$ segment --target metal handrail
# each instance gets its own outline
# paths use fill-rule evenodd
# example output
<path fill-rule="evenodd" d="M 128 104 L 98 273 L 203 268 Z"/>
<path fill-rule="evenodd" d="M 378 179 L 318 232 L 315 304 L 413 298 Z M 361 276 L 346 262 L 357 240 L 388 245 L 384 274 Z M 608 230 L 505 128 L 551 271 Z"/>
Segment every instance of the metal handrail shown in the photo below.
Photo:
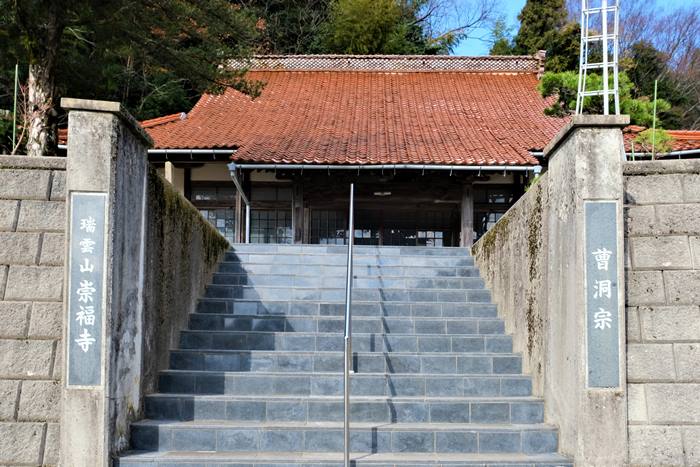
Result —
<path fill-rule="evenodd" d="M 350 191 L 349 214 L 349 225 L 347 259 L 346 296 L 345 316 L 344 339 L 344 467 L 350 467 L 350 403 L 349 399 L 350 395 L 350 375 L 352 367 L 352 339 L 351 316 L 351 303 L 353 272 L 353 250 L 354 228 L 354 184 L 350 184 Z"/>

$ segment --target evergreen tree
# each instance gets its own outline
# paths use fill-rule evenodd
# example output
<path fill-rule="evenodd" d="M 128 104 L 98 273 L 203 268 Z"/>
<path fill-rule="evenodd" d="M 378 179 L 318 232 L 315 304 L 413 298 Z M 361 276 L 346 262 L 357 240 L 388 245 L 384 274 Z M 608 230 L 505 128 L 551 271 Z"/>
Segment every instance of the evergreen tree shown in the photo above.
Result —
<path fill-rule="evenodd" d="M 230 86 L 254 93 L 259 87 L 242 79 L 242 73 L 221 66 L 227 59 L 244 56 L 255 36 L 254 19 L 249 12 L 225 0 L 67 0 L 63 2 L 52 0 L 0 0 L 0 60 L 5 69 L 17 62 L 28 68 L 28 89 L 30 118 L 26 148 L 29 155 L 47 155 L 55 146 L 56 125 L 59 114 L 57 99 L 62 93 L 70 93 L 71 97 L 110 98 L 124 102 L 141 117 L 168 109 L 173 105 L 180 105 L 190 96 L 208 89 L 218 91 Z"/>
<path fill-rule="evenodd" d="M 627 74 L 635 86 L 634 94 L 638 96 L 649 96 L 654 94 L 654 84 L 655 80 L 659 80 L 659 92 L 666 95 L 672 86 L 670 79 L 670 70 L 667 63 L 668 59 L 666 55 L 657 50 L 651 43 L 645 41 L 641 41 L 632 45 L 628 53 L 628 57 L 624 60 L 623 65 Z"/>
<path fill-rule="evenodd" d="M 546 68 L 549 71 L 558 72 L 570 70 L 577 70 L 579 65 L 580 38 L 581 32 L 579 23 L 567 23 L 561 29 L 549 31 L 545 35 L 545 50 L 547 51 Z"/>
<path fill-rule="evenodd" d="M 656 49 L 652 44 L 646 41 L 639 41 L 631 46 L 622 65 L 634 86 L 632 93 L 635 97 L 653 99 L 655 84 L 657 84 L 657 94 L 670 104 L 670 108 L 664 110 L 659 114 L 664 120 L 668 128 L 680 128 L 686 125 L 692 125 L 692 119 L 687 119 L 689 109 L 697 107 L 697 102 L 690 91 L 692 87 L 683 86 L 682 79 L 677 76 L 669 65 L 669 56 Z"/>
<path fill-rule="evenodd" d="M 558 32 L 567 23 L 567 12 L 564 0 L 528 0 L 518 16 L 520 22 L 520 26 L 517 34 L 514 40 L 516 54 L 533 54 L 540 50 L 547 50 L 550 42 L 553 39 L 552 32 Z"/>
<path fill-rule="evenodd" d="M 256 54 L 304 54 L 313 51 L 322 26 L 328 19 L 330 0 L 250 0 L 238 2 L 245 8 L 249 8 L 258 19 L 257 25 L 260 35 L 259 40 L 255 47 Z"/>
<path fill-rule="evenodd" d="M 574 111 L 576 104 L 578 81 L 578 73 L 574 71 L 564 72 L 546 72 L 539 83 L 539 89 L 543 97 L 556 96 L 557 100 L 545 111 L 546 115 L 561 117 L 569 115 Z M 652 125 L 653 117 L 653 101 L 645 96 L 637 98 L 632 97 L 634 85 L 625 72 L 620 72 L 619 77 L 619 85 L 621 113 L 630 115 L 631 123 L 648 127 Z M 603 101 L 600 96 L 595 97 L 587 97 L 584 103 L 584 113 L 603 114 Z M 602 89 L 602 77 L 597 74 L 588 74 L 586 82 L 586 89 Z M 657 99 L 657 111 L 660 115 L 672 107 L 665 99 Z M 661 127 L 664 123 L 662 118 L 657 118 L 657 126 Z M 612 86 L 612 77 L 610 77 L 610 86 Z M 613 104 L 611 99 L 610 103 L 611 109 Z"/>
<path fill-rule="evenodd" d="M 574 22 L 567 22 L 567 10 L 564 0 L 528 0 L 519 15 L 520 26 L 515 38 L 511 39 L 509 32 L 502 20 L 496 22 L 492 34 L 492 47 L 490 51 L 490 55 L 531 55 L 540 50 L 547 51 L 546 66 L 547 71 L 559 72 L 576 69 L 578 65 L 580 44 L 580 26 Z"/>
<path fill-rule="evenodd" d="M 494 22 L 494 26 L 491 32 L 491 47 L 489 51 L 489 55 L 514 55 L 514 45 L 511 38 L 511 31 L 503 18 L 500 18 Z"/>
<path fill-rule="evenodd" d="M 429 38 L 425 34 L 416 18 L 424 1 L 375 0 L 333 0 L 330 7 L 329 19 L 324 25 L 316 45 L 318 51 L 326 53 L 351 54 L 427 54 L 447 51 L 448 44 L 431 45 Z"/>

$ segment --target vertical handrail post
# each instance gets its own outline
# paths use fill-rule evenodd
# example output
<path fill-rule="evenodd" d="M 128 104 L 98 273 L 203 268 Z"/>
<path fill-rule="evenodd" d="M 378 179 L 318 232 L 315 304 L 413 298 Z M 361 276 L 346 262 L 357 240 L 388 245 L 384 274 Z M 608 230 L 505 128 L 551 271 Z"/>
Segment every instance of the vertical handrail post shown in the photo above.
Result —
<path fill-rule="evenodd" d="M 250 236 L 251 226 L 250 221 L 251 223 L 250 216 L 250 203 L 246 204 L 246 210 L 245 214 L 246 218 L 245 242 L 246 244 L 250 243 Z"/>
<path fill-rule="evenodd" d="M 350 467 L 350 403 L 349 399 L 350 395 L 350 375 L 352 364 L 351 307 L 351 303 L 353 272 L 353 250 L 354 228 L 354 184 L 350 184 L 350 190 L 349 213 L 349 225 L 347 259 L 346 295 L 345 314 L 344 341 L 344 450 L 344 467 Z"/>

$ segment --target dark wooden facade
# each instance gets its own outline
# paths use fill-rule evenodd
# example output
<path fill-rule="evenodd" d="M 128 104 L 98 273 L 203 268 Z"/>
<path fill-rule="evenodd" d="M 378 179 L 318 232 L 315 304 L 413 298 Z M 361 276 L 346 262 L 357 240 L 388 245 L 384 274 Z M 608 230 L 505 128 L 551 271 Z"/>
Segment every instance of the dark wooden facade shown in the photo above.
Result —
<path fill-rule="evenodd" d="M 522 194 L 525 186 L 532 174 L 527 172 L 423 170 L 394 170 L 282 169 L 275 171 L 240 171 L 239 175 L 246 195 L 252 201 L 251 220 L 251 242 L 308 243 L 345 243 L 347 236 L 349 185 L 355 183 L 355 239 L 357 243 L 384 245 L 468 246 L 493 225 Z M 245 207 L 224 163 L 182 162 L 173 164 L 170 172 L 179 171 L 180 186 L 175 186 L 232 242 L 245 242 Z"/>
<path fill-rule="evenodd" d="M 253 219 L 252 241 L 292 241 L 296 243 L 345 243 L 350 183 L 355 183 L 355 240 L 357 244 L 439 246 L 471 246 L 475 230 L 475 195 L 487 187 L 511 194 L 502 197 L 508 201 L 502 212 L 522 193 L 524 178 L 518 175 L 507 185 L 494 184 L 495 175 L 483 175 L 470 172 L 403 170 L 365 171 L 367 170 L 302 170 L 279 171 L 267 174 L 264 181 L 256 181 L 256 176 L 250 172 L 243 173 L 244 187 L 251 200 L 253 212 L 268 211 L 264 219 Z M 271 222 L 270 218 L 285 221 L 287 216 L 280 211 L 289 212 L 291 216 L 291 234 L 269 237 L 271 230 L 260 225 Z M 274 186 L 287 186 L 289 195 L 273 200 L 270 190 Z M 244 218 L 239 217 L 238 240 L 243 241 Z M 277 230 L 285 228 L 282 224 L 277 224 Z M 264 197 L 255 194 L 265 193 Z"/>

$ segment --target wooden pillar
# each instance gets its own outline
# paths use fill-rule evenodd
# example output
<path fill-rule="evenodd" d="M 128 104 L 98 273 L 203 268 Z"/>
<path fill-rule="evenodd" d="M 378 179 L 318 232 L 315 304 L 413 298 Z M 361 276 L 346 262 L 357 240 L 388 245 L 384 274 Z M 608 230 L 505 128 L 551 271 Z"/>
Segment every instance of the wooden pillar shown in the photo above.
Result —
<path fill-rule="evenodd" d="M 164 171 L 165 179 L 170 182 L 177 191 L 185 197 L 185 169 L 177 167 L 170 161 L 165 161 Z"/>
<path fill-rule="evenodd" d="M 474 205 L 473 186 L 470 182 L 463 185 L 461 208 L 461 233 L 460 246 L 469 248 L 473 245 L 474 217 Z"/>
<path fill-rule="evenodd" d="M 304 242 L 304 227 L 305 225 L 303 199 L 303 183 L 299 181 L 295 181 L 293 185 L 292 216 L 292 224 L 294 239 L 294 243 L 300 244 Z"/>

